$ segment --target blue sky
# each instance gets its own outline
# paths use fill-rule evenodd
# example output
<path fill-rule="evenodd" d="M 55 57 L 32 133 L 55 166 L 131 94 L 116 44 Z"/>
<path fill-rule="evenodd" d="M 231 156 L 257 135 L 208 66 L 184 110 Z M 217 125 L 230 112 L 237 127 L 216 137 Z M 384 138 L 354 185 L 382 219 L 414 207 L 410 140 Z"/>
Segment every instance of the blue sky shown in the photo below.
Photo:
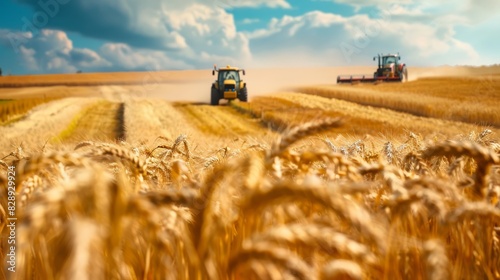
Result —
<path fill-rule="evenodd" d="M 248 68 L 257 67 L 319 67 L 357 65 L 372 65 L 371 57 L 380 52 L 399 52 L 408 66 L 467 65 L 487 65 L 500 63 L 500 35 L 500 1 L 496 0 L 322 0 L 167 0 L 3 0 L 0 5 L 0 66 L 5 73 L 22 74 L 87 72 L 100 71 L 134 71 L 168 69 L 208 69 L 214 64 L 232 64 Z"/>

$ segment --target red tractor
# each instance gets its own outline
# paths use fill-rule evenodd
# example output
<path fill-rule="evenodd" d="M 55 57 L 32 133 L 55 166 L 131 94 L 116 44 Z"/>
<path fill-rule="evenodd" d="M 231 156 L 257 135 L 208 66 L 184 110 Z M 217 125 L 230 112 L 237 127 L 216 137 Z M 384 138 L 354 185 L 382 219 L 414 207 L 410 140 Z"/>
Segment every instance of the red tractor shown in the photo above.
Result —
<path fill-rule="evenodd" d="M 405 64 L 400 62 L 401 58 L 399 54 L 388 54 L 386 55 L 380 54 L 372 59 L 375 61 L 378 56 L 378 67 L 376 71 L 372 76 L 371 74 L 365 75 L 357 75 L 337 76 L 337 84 L 344 83 L 352 83 L 359 82 L 363 83 L 384 82 L 400 82 L 407 81 L 408 77 L 408 72 Z"/>

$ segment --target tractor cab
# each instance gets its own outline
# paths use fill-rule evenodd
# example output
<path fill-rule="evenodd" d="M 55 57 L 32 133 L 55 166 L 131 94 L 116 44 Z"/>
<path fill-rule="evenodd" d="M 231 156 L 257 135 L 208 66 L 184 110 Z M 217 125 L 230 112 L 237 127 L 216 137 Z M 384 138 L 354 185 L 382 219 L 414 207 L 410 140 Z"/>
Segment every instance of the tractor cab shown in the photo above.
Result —
<path fill-rule="evenodd" d="M 234 70 L 230 70 L 220 69 L 219 71 L 218 80 L 222 81 L 229 80 L 234 80 L 238 82 L 240 80 L 240 76 L 238 71 Z"/>
<path fill-rule="evenodd" d="M 230 89 L 234 91 L 239 86 L 240 80 L 240 76 L 239 71 L 231 69 L 219 69 L 218 75 L 218 79 L 219 87 L 220 88 Z"/>
<path fill-rule="evenodd" d="M 389 55 L 391 56 L 383 56 L 382 59 L 382 65 L 386 66 L 393 65 L 397 64 L 400 58 L 398 56 L 394 55 Z"/>

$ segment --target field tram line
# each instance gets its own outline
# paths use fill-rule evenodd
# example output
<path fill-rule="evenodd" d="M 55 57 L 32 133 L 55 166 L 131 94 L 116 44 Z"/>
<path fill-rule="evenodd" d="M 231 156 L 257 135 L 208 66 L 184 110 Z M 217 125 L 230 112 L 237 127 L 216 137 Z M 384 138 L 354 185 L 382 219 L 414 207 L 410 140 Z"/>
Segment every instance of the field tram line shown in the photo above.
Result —
<path fill-rule="evenodd" d="M 120 102 L 115 116 L 117 123 L 115 129 L 115 139 L 119 141 L 126 141 L 126 137 L 125 116 L 125 102 Z"/>
<path fill-rule="evenodd" d="M 65 142 L 94 141 L 126 141 L 125 110 L 125 102 L 113 102 L 105 100 L 100 100 L 87 107 L 77 114 L 66 128 L 66 129 L 62 131 L 56 139 L 61 142 Z"/>

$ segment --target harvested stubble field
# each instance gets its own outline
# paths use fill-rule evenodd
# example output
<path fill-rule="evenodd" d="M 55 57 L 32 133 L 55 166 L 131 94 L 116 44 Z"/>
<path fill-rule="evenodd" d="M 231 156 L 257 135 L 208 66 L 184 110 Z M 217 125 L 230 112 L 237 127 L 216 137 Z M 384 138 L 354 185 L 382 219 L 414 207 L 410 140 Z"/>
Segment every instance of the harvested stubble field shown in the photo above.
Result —
<path fill-rule="evenodd" d="M 48 75 L 13 76 L 8 76 L 0 78 L 0 87 L 5 88 L 45 87 L 58 86 L 62 84 L 68 86 L 84 86 L 115 85 L 128 85 L 145 84 L 155 82 L 159 83 L 164 82 L 170 82 L 177 81 L 188 78 L 186 75 L 179 74 L 178 72 L 127 72 L 123 73 L 92 73 L 70 74 Z"/>
<path fill-rule="evenodd" d="M 170 102 L 173 98 L 143 98 L 144 88 L 116 86 L 75 87 L 79 96 L 86 94 L 93 97 L 70 97 L 46 102 L 30 111 L 20 120 L 0 126 L 0 181 L 2 188 L 0 215 L 2 278 L 13 279 L 500 279 L 500 132 L 496 127 L 460 122 L 443 116 L 423 117 L 384 108 L 367 106 L 339 99 L 295 92 L 254 96 L 249 103 L 235 102 L 219 107 L 183 102 Z M 423 85 L 433 82 L 427 79 L 404 84 L 342 87 L 342 92 L 362 90 L 384 95 L 386 91 L 411 96 L 411 88 L 429 97 L 429 106 L 437 105 L 432 100 L 454 100 L 468 97 L 456 93 L 448 95 L 432 86 L 435 95 Z M 16 273 L 10 273 L 6 262 L 10 247 L 7 242 L 10 231 L 7 226 L 9 183 L 15 184 L 16 210 Z M 15 177 L 7 178 L 7 168 L 15 166 Z M 484 117 L 478 124 L 491 124 L 493 119 Z M 499 99 L 484 99 L 483 107 Z M 30 90 L 18 89 L 25 96 Z"/>

